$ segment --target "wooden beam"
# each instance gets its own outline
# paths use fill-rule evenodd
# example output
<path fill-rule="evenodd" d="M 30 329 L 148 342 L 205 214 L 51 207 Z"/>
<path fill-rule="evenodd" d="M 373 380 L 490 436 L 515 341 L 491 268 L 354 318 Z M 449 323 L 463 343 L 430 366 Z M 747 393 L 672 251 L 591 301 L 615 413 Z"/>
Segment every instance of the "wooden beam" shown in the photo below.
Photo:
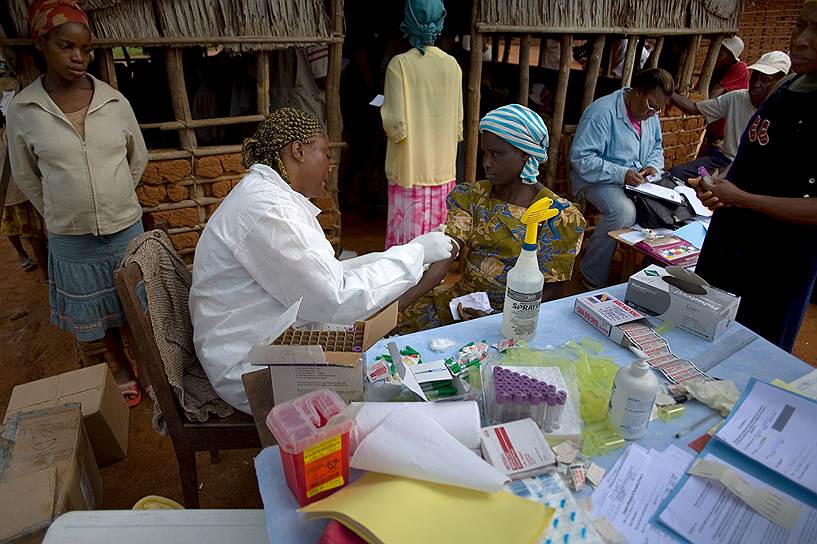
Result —
<path fill-rule="evenodd" d="M 512 34 L 505 34 L 503 42 L 504 44 L 502 60 L 503 63 L 509 63 L 510 57 L 510 52 L 512 40 Z"/>
<path fill-rule="evenodd" d="M 330 13 L 330 19 L 333 36 L 339 40 L 332 43 L 329 48 L 328 69 L 326 83 L 327 121 L 327 130 L 330 141 L 341 141 L 340 83 L 342 62 L 342 53 L 343 41 L 342 36 L 344 20 L 343 7 L 341 0 L 331 0 Z"/>
<path fill-rule="evenodd" d="M 709 89 L 711 81 L 718 55 L 725 37 L 721 35 L 712 38 L 710 42 L 705 61 L 698 81 L 697 90 L 702 93 L 704 99 L 709 98 Z"/>
<path fill-rule="evenodd" d="M 114 63 L 113 50 L 108 48 L 99 50 L 100 58 L 100 63 L 101 79 L 115 89 L 118 89 L 117 77 Z"/>
<path fill-rule="evenodd" d="M 259 115 L 264 116 L 270 114 L 270 64 L 269 53 L 266 51 L 259 51 L 256 55 L 256 82 L 257 104 L 257 111 Z"/>
<path fill-rule="evenodd" d="M 665 39 L 664 36 L 661 36 L 656 39 L 656 42 L 654 47 L 649 57 L 647 64 L 647 68 L 657 68 L 659 60 L 663 47 Z"/>
<path fill-rule="evenodd" d="M 558 157 L 561 140 L 568 84 L 570 73 L 570 68 L 573 58 L 573 39 L 572 34 L 562 34 L 560 41 L 560 65 L 555 98 L 555 107 L 552 122 L 546 174 L 546 184 L 551 190 L 555 187 L 559 156 Z"/>
<path fill-rule="evenodd" d="M 519 60 L 519 86 L 518 103 L 525 106 L 528 106 L 528 100 L 530 76 L 530 62 L 531 38 L 531 34 L 523 34 L 520 39 Z"/>
<path fill-rule="evenodd" d="M 166 131 L 171 130 L 190 129 L 230 125 L 259 122 L 265 120 L 265 115 L 261 114 L 240 116 L 228 117 L 220 117 L 197 119 L 186 121 L 175 120 L 175 121 L 139 124 L 142 130 L 157 129 Z"/>
<path fill-rule="evenodd" d="M 593 102 L 606 40 L 606 36 L 602 34 L 595 36 L 592 51 L 587 64 L 585 72 L 584 91 L 582 100 L 581 111 L 583 111 Z"/>
<path fill-rule="evenodd" d="M 736 27 L 718 28 L 654 28 L 613 26 L 603 27 L 567 26 L 536 26 L 514 25 L 502 25 L 482 23 L 477 23 L 477 31 L 483 33 L 522 33 L 545 34 L 559 34 L 566 33 L 587 35 L 592 34 L 620 34 L 627 35 L 632 34 L 653 36 L 668 35 L 708 35 L 737 33 L 740 29 Z"/>
<path fill-rule="evenodd" d="M 465 182 L 472 182 L 476 180 L 478 148 L 479 140 L 478 128 L 480 112 L 480 92 L 482 76 L 482 60 L 483 34 L 472 28 L 470 44 L 471 45 L 468 78 L 468 87 L 466 113 L 463 175 Z M 477 9 L 475 4 L 473 18 L 476 21 Z M 492 40 L 496 43 L 498 36 L 493 36 Z"/>
<path fill-rule="evenodd" d="M 627 39 L 627 45 L 622 73 L 621 88 L 629 87 L 631 81 L 635 66 L 639 37 L 636 35 L 630 35 Z"/>
<path fill-rule="evenodd" d="M 192 121 L 188 97 L 185 83 L 181 48 L 165 48 L 166 67 L 174 114 L 178 120 L 188 123 Z M 196 146 L 196 138 L 194 130 L 187 128 L 183 128 L 179 132 L 181 147 L 187 149 L 194 149 Z"/>
<path fill-rule="evenodd" d="M 686 54 L 683 72 L 679 86 L 681 90 L 679 92 L 683 94 L 687 94 L 691 87 L 691 81 L 693 76 L 696 60 L 696 55 L 700 43 L 701 35 L 690 37 Z"/>
<path fill-rule="evenodd" d="M 500 40 L 501 36 L 497 35 L 493 35 L 491 38 L 491 51 L 492 53 L 491 58 L 492 62 L 499 62 L 500 60 L 499 51 L 500 53 Z"/>
<path fill-rule="evenodd" d="M 539 52 L 537 66 L 544 67 L 545 62 L 547 54 L 547 43 L 548 39 L 547 36 L 542 36 L 540 39 L 539 48 Z"/>
<path fill-rule="evenodd" d="M 100 39 L 92 40 L 92 46 L 101 48 L 120 47 L 176 47 L 231 44 L 252 45 L 310 45 L 342 43 L 344 39 L 343 35 L 331 37 L 313 36 L 295 36 L 291 37 L 279 36 L 263 36 L 251 35 L 249 36 L 207 36 L 185 37 L 157 37 L 114 39 Z M 0 46 L 28 46 L 33 44 L 33 39 L 0 38 Z"/>

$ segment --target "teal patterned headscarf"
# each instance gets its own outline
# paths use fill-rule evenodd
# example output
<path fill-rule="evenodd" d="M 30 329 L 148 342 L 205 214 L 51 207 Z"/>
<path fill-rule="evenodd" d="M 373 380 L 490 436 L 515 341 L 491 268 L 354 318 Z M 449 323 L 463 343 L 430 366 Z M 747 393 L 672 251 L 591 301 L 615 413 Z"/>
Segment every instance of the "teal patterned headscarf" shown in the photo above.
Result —
<path fill-rule="evenodd" d="M 513 146 L 521 150 L 529 156 L 520 174 L 523 183 L 530 184 L 536 184 L 539 171 L 539 165 L 547 160 L 548 155 L 549 137 L 546 125 L 539 115 L 527 107 L 517 104 L 508 104 L 490 112 L 483 117 L 479 124 L 480 133 L 487 131 L 498 136 Z"/>
<path fill-rule="evenodd" d="M 421 54 L 425 54 L 426 46 L 432 45 L 442 31 L 443 23 L 446 13 L 442 0 L 406 0 L 404 19 L 399 29 L 408 37 L 410 44 L 419 50 Z"/>

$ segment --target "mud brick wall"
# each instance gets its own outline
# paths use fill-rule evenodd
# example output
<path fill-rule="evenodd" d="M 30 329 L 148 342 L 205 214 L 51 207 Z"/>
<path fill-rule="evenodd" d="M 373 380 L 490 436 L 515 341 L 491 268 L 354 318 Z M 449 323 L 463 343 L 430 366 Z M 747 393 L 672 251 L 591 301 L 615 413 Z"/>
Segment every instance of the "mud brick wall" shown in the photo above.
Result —
<path fill-rule="evenodd" d="M 241 180 L 246 170 L 241 164 L 240 153 L 225 154 L 178 159 L 151 161 L 146 168 L 136 192 L 145 213 L 154 223 L 162 222 L 166 223 L 171 241 L 178 252 L 187 262 L 191 262 L 201 231 L 220 203 Z M 337 246 L 340 236 L 340 214 L 338 210 L 337 184 L 332 175 L 332 182 L 327 182 L 327 192 L 320 198 L 313 200 L 323 211 L 318 218 L 325 231 L 330 242 Z"/>
<path fill-rule="evenodd" d="M 778 50 L 788 52 L 791 33 L 802 6 L 802 0 L 746 0 L 743 13 L 741 18 L 739 36 L 744 40 L 745 49 L 741 59 L 750 64 L 756 61 L 763 53 L 774 50 Z"/>

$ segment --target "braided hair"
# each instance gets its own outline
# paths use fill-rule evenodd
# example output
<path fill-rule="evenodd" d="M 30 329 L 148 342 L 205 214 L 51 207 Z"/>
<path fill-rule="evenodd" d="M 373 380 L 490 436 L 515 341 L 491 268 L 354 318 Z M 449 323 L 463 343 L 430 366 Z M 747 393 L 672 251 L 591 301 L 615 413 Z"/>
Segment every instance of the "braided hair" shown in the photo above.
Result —
<path fill-rule="evenodd" d="M 254 135 L 244 141 L 242 152 L 242 164 L 248 168 L 254 164 L 263 164 L 277 171 L 284 181 L 290 183 L 280 152 L 282 148 L 294 141 L 298 141 L 307 145 L 313 143 L 315 137 L 324 131 L 322 124 L 314 116 L 299 109 L 290 107 L 285 107 L 276 110 L 269 114 L 259 127 Z"/>

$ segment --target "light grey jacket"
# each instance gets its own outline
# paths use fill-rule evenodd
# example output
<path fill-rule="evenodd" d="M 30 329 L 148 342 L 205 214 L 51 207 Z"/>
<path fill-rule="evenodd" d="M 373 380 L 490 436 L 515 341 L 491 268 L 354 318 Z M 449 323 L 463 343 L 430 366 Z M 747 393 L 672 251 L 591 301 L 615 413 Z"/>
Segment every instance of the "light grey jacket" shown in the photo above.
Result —
<path fill-rule="evenodd" d="M 105 83 L 90 76 L 95 91 L 85 117 L 85 141 L 45 90 L 40 77 L 16 95 L 8 108 L 7 121 L 8 144 L 12 173 L 18 186 L 44 218 L 48 232 L 66 235 L 104 235 L 116 233 L 141 219 L 142 210 L 134 191 L 147 163 L 148 155 L 137 121 L 128 101 L 123 95 Z"/>

